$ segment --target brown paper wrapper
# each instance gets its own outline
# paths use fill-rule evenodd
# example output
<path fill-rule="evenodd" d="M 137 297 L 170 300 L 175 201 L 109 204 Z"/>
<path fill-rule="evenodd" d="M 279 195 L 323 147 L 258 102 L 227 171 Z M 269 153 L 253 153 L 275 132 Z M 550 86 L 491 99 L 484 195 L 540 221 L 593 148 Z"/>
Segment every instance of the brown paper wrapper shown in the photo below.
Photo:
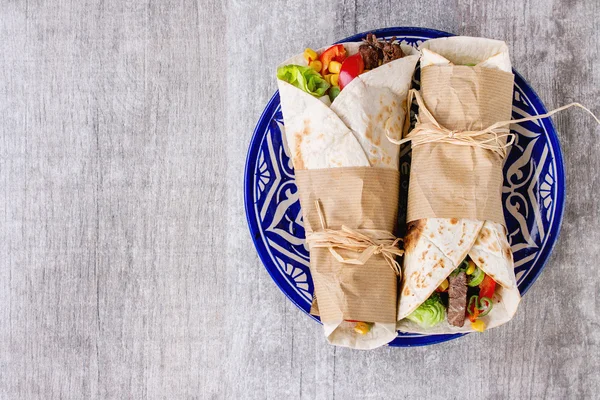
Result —
<path fill-rule="evenodd" d="M 407 222 L 428 218 L 461 218 L 492 221 L 505 224 L 501 197 L 503 181 L 503 160 L 497 153 L 484 149 L 447 143 L 432 143 L 417 146 L 412 149 L 412 156 L 407 211 Z M 511 116 L 514 75 L 503 71 L 479 67 L 455 66 L 427 66 L 421 72 L 421 92 L 425 105 L 440 125 L 455 131 L 481 130 L 499 121 L 509 120 Z M 421 123 L 430 122 L 422 118 Z"/>
<path fill-rule="evenodd" d="M 340 168 L 309 170 L 296 170 L 296 184 L 299 190 L 306 233 L 321 229 L 320 219 L 314 202 L 319 199 L 328 229 L 341 229 L 342 225 L 355 229 L 376 229 L 394 232 L 397 214 L 399 175 L 398 170 L 364 167 L 347 167 Z M 318 314 L 323 322 L 336 322 L 342 320 L 351 320 L 386 323 L 396 323 L 397 276 L 381 255 L 374 255 L 363 265 L 356 265 L 340 263 L 333 257 L 327 248 L 310 248 L 310 269 L 314 284 L 314 292 L 318 302 Z M 351 253 L 339 250 L 341 255 L 350 257 Z M 311 312 L 316 311 L 314 306 Z"/>

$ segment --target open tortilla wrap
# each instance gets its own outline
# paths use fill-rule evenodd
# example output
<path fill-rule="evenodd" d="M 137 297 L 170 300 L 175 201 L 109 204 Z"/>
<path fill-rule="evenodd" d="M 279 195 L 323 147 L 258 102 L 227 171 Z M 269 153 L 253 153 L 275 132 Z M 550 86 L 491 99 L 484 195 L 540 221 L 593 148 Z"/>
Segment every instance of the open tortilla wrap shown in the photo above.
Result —
<path fill-rule="evenodd" d="M 495 280 L 498 285 L 493 299 L 493 307 L 489 314 L 481 318 L 489 330 L 510 320 L 516 312 L 520 299 L 514 272 L 514 264 L 505 226 L 498 222 L 455 218 L 425 218 L 410 222 L 405 242 L 403 277 L 399 299 L 398 316 L 398 329 L 402 331 L 429 334 L 444 334 L 474 331 L 467 320 L 462 328 L 448 324 L 447 319 L 431 328 L 423 328 L 405 318 L 418 308 L 454 270 L 458 268 L 467 255 L 484 272 Z M 511 73 L 511 65 L 507 47 L 504 42 L 490 39 L 465 37 L 452 37 L 426 41 L 421 46 L 421 68 L 436 65 L 472 65 Z"/>
<path fill-rule="evenodd" d="M 390 62 L 358 76 L 344 88 L 330 105 L 284 81 L 278 79 L 278 84 L 285 129 L 285 141 L 296 170 L 310 170 L 349 167 L 367 167 L 398 170 L 399 158 L 399 146 L 387 141 L 386 132 L 401 139 L 406 111 L 406 99 L 415 67 L 419 57 L 418 52 L 410 46 L 402 46 L 405 57 Z M 374 325 L 366 335 L 357 334 L 353 328 L 354 324 L 347 322 L 343 319 L 322 321 L 327 339 L 331 344 L 361 349 L 371 349 L 387 343 L 397 337 L 395 323 L 372 321 Z M 285 61 L 282 65 L 308 65 L 300 54 Z M 361 43 L 343 43 L 349 55 L 356 54 Z"/>

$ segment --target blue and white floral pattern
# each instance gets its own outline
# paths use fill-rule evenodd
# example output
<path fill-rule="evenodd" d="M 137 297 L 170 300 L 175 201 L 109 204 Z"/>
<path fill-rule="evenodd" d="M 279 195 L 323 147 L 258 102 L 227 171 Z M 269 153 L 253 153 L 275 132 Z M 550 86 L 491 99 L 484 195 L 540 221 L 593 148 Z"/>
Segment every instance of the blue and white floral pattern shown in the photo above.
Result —
<path fill-rule="evenodd" d="M 266 268 L 282 290 L 299 307 L 308 313 L 312 299 L 313 286 L 309 268 L 309 255 L 304 239 L 305 235 L 297 188 L 294 181 L 294 172 L 289 155 L 286 151 L 284 129 L 278 93 L 269 102 L 258 124 L 250 146 L 245 177 L 247 219 L 259 254 Z M 564 172 L 560 150 L 554 129 L 550 120 L 534 121 L 511 126 L 512 132 L 518 135 L 506 160 L 504 168 L 505 177 L 503 196 L 509 239 L 514 255 L 516 272 L 520 290 L 523 294 L 536 279 L 548 258 L 559 231 L 564 203 Z M 516 74 L 513 105 L 513 119 L 545 113 L 544 107 L 535 93 L 520 75 Z M 418 28 L 388 28 L 376 32 L 379 37 L 397 36 L 403 43 L 415 46 L 430 38 L 448 36 L 448 33 Z M 412 346 L 436 343 L 456 338 L 462 335 L 439 335 L 435 336 L 400 334 L 392 344 L 398 346 Z M 404 151 L 400 162 L 404 167 L 409 165 L 410 154 Z M 363 33 L 343 40 L 348 41 L 361 40 Z"/>

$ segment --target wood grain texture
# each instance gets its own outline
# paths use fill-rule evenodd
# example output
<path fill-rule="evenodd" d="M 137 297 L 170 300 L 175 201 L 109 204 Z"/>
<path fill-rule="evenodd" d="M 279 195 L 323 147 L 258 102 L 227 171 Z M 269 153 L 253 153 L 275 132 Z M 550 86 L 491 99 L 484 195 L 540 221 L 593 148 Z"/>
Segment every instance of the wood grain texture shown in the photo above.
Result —
<path fill-rule="evenodd" d="M 571 110 L 555 117 L 567 168 L 567 204 L 561 238 L 545 271 L 525 298 L 515 319 L 505 327 L 433 347 L 360 352 L 326 346 L 321 329 L 285 298 L 261 266 L 248 233 L 243 208 L 243 171 L 248 143 L 262 109 L 276 88 L 273 72 L 277 63 L 307 46 L 318 47 L 354 33 L 387 26 L 413 25 L 502 39 L 510 44 L 514 66 L 529 80 L 550 108 L 578 99 L 600 115 L 600 7 L 597 1 L 558 0 L 397 2 L 387 1 L 295 2 L 231 1 L 5 1 L 0 9 L 0 399 L 172 399 L 187 398 L 234 399 L 376 399 L 380 398 L 567 399 L 597 398 L 600 388 L 600 319 L 598 295 L 600 244 L 600 129 L 580 113 Z"/>

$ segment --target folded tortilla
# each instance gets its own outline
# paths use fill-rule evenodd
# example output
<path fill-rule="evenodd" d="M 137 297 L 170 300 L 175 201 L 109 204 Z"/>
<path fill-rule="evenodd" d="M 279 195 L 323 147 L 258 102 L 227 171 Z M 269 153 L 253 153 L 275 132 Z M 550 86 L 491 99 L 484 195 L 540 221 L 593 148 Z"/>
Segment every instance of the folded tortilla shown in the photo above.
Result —
<path fill-rule="evenodd" d="M 403 280 L 399 299 L 398 316 L 398 329 L 402 331 L 429 334 L 443 334 L 465 332 L 472 332 L 471 324 L 467 320 L 462 328 L 449 325 L 447 319 L 431 328 L 426 329 L 405 318 L 427 300 L 435 290 L 461 263 L 468 255 L 478 267 L 493 278 L 498 284 L 493 300 L 493 308 L 488 315 L 480 318 L 490 329 L 511 320 L 521 300 L 515 277 L 513 260 L 505 226 L 496 222 L 467 219 L 425 218 L 410 223 L 405 241 L 405 252 L 403 270 Z M 472 65 L 511 73 L 511 67 L 508 48 L 504 42 L 490 39 L 466 37 L 451 37 L 426 41 L 421 46 L 421 68 L 433 65 Z"/>
<path fill-rule="evenodd" d="M 348 167 L 372 167 L 398 170 L 400 148 L 386 139 L 386 132 L 397 139 L 401 138 L 406 112 L 405 102 L 419 54 L 413 47 L 402 45 L 404 57 L 385 64 L 360 75 L 347 85 L 330 105 L 282 80 L 278 80 L 278 84 L 285 129 L 285 139 L 295 170 Z M 390 342 L 397 336 L 395 324 L 372 321 L 374 325 L 366 335 L 357 334 L 354 330 L 354 324 L 340 320 L 323 322 L 324 330 L 328 341 L 332 344 L 361 349 L 371 349 Z M 300 54 L 286 61 L 281 65 L 308 65 Z M 343 43 L 349 55 L 356 54 L 361 43 Z"/>

